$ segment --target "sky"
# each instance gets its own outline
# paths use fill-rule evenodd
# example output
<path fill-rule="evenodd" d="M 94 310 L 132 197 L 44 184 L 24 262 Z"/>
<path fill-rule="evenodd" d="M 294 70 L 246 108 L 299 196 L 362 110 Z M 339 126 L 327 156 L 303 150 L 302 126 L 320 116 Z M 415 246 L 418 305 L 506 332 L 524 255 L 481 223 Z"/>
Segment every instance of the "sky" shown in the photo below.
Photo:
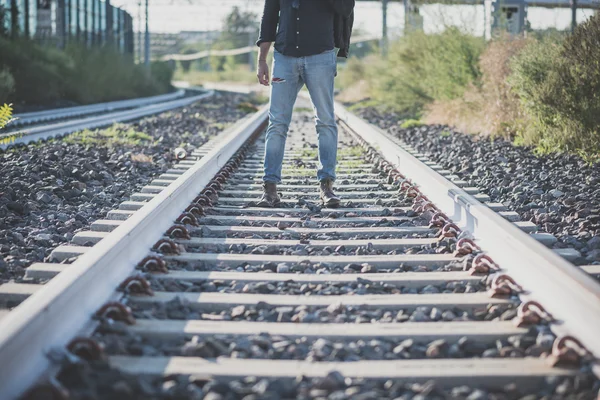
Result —
<path fill-rule="evenodd" d="M 252 11 L 260 15 L 265 0 L 150 0 L 149 25 L 152 32 L 174 33 L 184 31 L 220 30 L 223 19 L 230 11 L 233 6 L 237 6 L 244 10 Z M 478 35 L 482 35 L 484 27 L 484 8 L 479 5 L 430 5 L 421 7 L 420 13 L 423 17 L 424 30 L 428 33 L 439 31 L 445 25 L 454 25 Z M 534 29 L 542 29 L 552 27 L 566 30 L 570 25 L 570 9 L 552 9 L 529 7 L 528 19 Z M 355 26 L 369 34 L 380 35 L 382 21 L 381 4 L 377 2 L 359 2 L 356 7 L 355 16 Z M 388 30 L 391 36 L 398 35 L 402 32 L 403 22 L 403 5 L 399 2 L 390 2 L 388 8 Z M 139 0 L 112 0 L 112 4 L 126 9 L 134 18 L 134 30 L 138 31 Z M 591 10 L 578 10 L 578 20 L 583 21 L 593 14 Z"/>

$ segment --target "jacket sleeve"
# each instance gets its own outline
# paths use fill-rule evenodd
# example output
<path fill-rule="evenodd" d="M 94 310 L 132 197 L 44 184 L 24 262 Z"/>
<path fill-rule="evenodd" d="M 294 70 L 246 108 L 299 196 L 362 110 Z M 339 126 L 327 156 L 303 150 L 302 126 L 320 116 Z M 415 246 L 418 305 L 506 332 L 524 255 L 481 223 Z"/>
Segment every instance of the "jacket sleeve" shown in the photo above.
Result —
<path fill-rule="evenodd" d="M 348 18 L 351 14 L 355 6 L 355 0 L 329 0 L 330 4 L 336 13 L 344 17 L 344 18 Z"/>
<path fill-rule="evenodd" d="M 256 43 L 257 46 L 264 42 L 275 42 L 275 41 L 279 19 L 279 13 L 280 9 L 279 0 L 265 0 L 265 4 L 262 18 L 261 23 L 259 38 Z"/>

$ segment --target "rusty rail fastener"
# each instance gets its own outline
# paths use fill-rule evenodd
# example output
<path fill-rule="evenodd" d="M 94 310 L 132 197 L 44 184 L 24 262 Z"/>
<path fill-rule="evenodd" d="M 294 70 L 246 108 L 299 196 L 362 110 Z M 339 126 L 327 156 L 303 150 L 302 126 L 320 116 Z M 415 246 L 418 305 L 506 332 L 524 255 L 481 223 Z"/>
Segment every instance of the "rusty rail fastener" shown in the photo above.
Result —
<path fill-rule="evenodd" d="M 212 206 L 212 202 L 210 198 L 206 195 L 205 194 L 201 194 L 194 199 L 193 203 L 197 204 L 202 207 L 208 207 Z"/>
<path fill-rule="evenodd" d="M 209 184 L 208 186 L 212 189 L 216 191 L 218 191 L 222 189 L 222 184 L 217 180 L 213 178 Z"/>
<path fill-rule="evenodd" d="M 418 197 L 421 193 L 415 186 L 411 186 L 406 192 L 406 196 L 409 198 L 414 198 Z"/>
<path fill-rule="evenodd" d="M 404 180 L 400 185 L 399 191 L 401 192 L 403 191 L 407 191 L 414 186 L 412 184 L 409 180 Z"/>
<path fill-rule="evenodd" d="M 583 358 L 590 355 L 589 351 L 582 345 L 580 341 L 569 335 L 558 338 L 556 338 L 553 345 L 552 352 L 548 357 L 547 360 L 550 365 L 554 367 L 558 366 L 563 367 L 579 367 L 580 364 Z"/>
<path fill-rule="evenodd" d="M 109 318 L 114 320 L 123 322 L 129 325 L 133 325 L 136 321 L 132 314 L 131 309 L 123 304 L 118 302 L 109 302 L 104 305 L 96 312 L 96 316 L 102 318 Z"/>
<path fill-rule="evenodd" d="M 179 254 L 180 252 L 178 247 L 176 243 L 171 240 L 167 239 L 161 239 L 153 246 L 153 250 L 154 250 L 160 253 L 167 254 Z"/>
<path fill-rule="evenodd" d="M 523 291 L 522 287 L 517 284 L 514 279 L 509 276 L 505 274 L 499 274 L 494 277 L 491 284 L 491 287 L 488 291 L 489 295 L 494 298 L 511 296 L 513 294 L 520 293 L 524 292 Z"/>
<path fill-rule="evenodd" d="M 401 177 L 401 175 L 397 170 L 393 169 L 388 172 L 388 184 L 393 184 L 397 178 Z"/>
<path fill-rule="evenodd" d="M 438 212 L 439 211 L 437 207 L 423 195 L 419 195 L 415 200 L 415 202 L 413 205 L 413 211 L 414 211 L 421 214 L 425 213 L 429 211 L 433 212 L 434 214 Z"/>
<path fill-rule="evenodd" d="M 141 275 L 135 275 L 127 278 L 120 284 L 119 289 L 123 290 L 123 291 L 132 295 L 143 295 L 154 296 L 154 293 L 149 282 Z"/>
<path fill-rule="evenodd" d="M 481 250 L 475 243 L 474 241 L 468 238 L 463 238 L 458 240 L 454 254 L 455 257 L 464 256 L 471 254 L 480 252 Z M 473 261 L 473 265 L 475 266 L 477 261 L 482 259 L 475 258 Z M 488 262 L 493 263 L 493 262 L 490 258 L 486 256 Z"/>
<path fill-rule="evenodd" d="M 199 225 L 197 220 L 194 214 L 189 212 L 184 212 L 177 218 L 176 222 L 179 224 L 186 225 L 197 226 Z"/>
<path fill-rule="evenodd" d="M 543 321 L 550 322 L 555 321 L 551 314 L 546 311 L 542 305 L 535 301 L 528 301 L 523 303 L 519 306 L 517 312 L 517 316 L 513 320 L 514 324 L 518 327 L 523 327 L 538 324 Z"/>
<path fill-rule="evenodd" d="M 479 254 L 473 258 L 471 265 L 469 269 L 471 275 L 480 274 L 489 274 L 492 272 L 496 272 L 500 270 L 499 266 L 486 254 Z"/>
<path fill-rule="evenodd" d="M 166 233 L 170 238 L 179 239 L 187 239 L 187 240 L 191 239 L 190 233 L 189 232 L 185 226 L 183 225 L 176 224 L 169 228 Z"/>
<path fill-rule="evenodd" d="M 95 340 L 90 338 L 84 337 L 77 337 L 71 340 L 67 346 L 67 350 L 78 357 L 87 361 L 96 361 L 105 359 L 104 346 Z"/>
<path fill-rule="evenodd" d="M 137 268 L 145 272 L 156 273 L 168 273 L 169 271 L 167 267 L 166 263 L 162 258 L 155 256 L 147 256 L 140 263 L 139 262 Z"/>
<path fill-rule="evenodd" d="M 202 207 L 198 205 L 193 204 L 189 206 L 188 206 L 185 211 L 197 217 L 201 217 L 204 216 L 204 211 Z"/>
<path fill-rule="evenodd" d="M 214 201 L 217 197 L 217 193 L 214 189 L 210 187 L 206 187 L 200 192 L 203 194 L 208 197 L 211 201 Z"/>
<path fill-rule="evenodd" d="M 432 217 L 430 221 L 429 227 L 431 228 L 438 227 L 440 228 L 444 226 L 451 221 L 449 219 L 444 213 L 440 212 L 436 212 Z"/>
<path fill-rule="evenodd" d="M 455 238 L 459 235 L 461 231 L 459 227 L 455 224 L 451 222 L 448 222 L 443 226 L 438 235 L 439 240 L 443 240 L 445 238 Z"/>

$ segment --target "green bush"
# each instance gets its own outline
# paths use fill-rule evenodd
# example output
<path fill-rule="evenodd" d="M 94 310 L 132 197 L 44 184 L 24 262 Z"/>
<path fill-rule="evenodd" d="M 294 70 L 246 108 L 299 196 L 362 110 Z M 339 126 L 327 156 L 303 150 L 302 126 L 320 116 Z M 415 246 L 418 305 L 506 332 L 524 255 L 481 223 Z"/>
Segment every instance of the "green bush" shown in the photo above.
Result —
<path fill-rule="evenodd" d="M 519 135 L 518 139 L 520 143 L 536 145 L 540 151 L 545 152 L 558 150 L 588 154 L 600 153 L 600 74 L 600 14 L 596 14 L 585 23 L 578 26 L 574 33 L 559 44 L 555 44 L 546 40 L 538 41 L 529 46 L 514 59 L 510 81 L 514 91 L 519 96 L 523 108 L 531 120 Z"/>
<path fill-rule="evenodd" d="M 0 38 L 0 67 L 9 71 L 14 79 L 14 95 L 10 98 L 16 102 L 46 103 L 63 98 L 66 82 L 65 77 L 71 73 L 73 64 L 69 57 L 55 50 L 45 49 L 30 42 L 22 39 L 10 40 Z"/>
<path fill-rule="evenodd" d="M 166 91 L 169 87 L 160 84 L 155 80 L 150 78 L 142 65 L 135 65 L 129 56 L 124 56 L 112 49 L 106 47 L 102 48 L 89 49 L 76 43 L 67 47 L 65 51 L 75 62 L 76 66 L 69 80 L 76 84 L 70 86 L 69 98 L 80 103 L 88 103 L 115 100 L 152 95 Z"/>
<path fill-rule="evenodd" d="M 153 72 L 150 77 L 142 66 L 134 64 L 131 56 L 123 55 L 110 47 L 88 48 L 83 45 L 73 43 L 63 50 L 50 47 L 43 47 L 24 39 L 11 40 L 0 38 L 0 71 L 8 71 L 13 78 L 14 86 L 10 101 L 17 103 L 40 104 L 50 104 L 59 100 L 67 100 L 82 104 L 154 95 L 162 93 L 170 89 L 170 80 L 172 73 L 167 66 L 159 64 L 151 66 Z M 7 79 L 0 74 L 0 102 L 5 92 L 2 86 Z"/>
<path fill-rule="evenodd" d="M 160 87 L 161 91 L 168 91 L 171 87 L 171 82 L 173 78 L 174 72 L 174 68 L 172 68 L 169 62 L 152 62 L 151 65 L 151 75 L 152 77 Z"/>
<path fill-rule="evenodd" d="M 423 106 L 436 100 L 445 100 L 461 97 L 467 86 L 476 81 L 480 75 L 478 60 L 485 44 L 484 40 L 461 32 L 454 28 L 450 28 L 439 34 L 427 35 L 422 32 L 415 32 L 392 44 L 386 61 L 374 64 L 369 73 L 374 99 L 391 106 L 410 115 L 419 115 Z"/>
<path fill-rule="evenodd" d="M 350 57 L 346 63 L 345 67 L 338 72 L 338 76 L 336 80 L 342 88 L 347 88 L 352 86 L 358 82 L 365 79 L 367 76 L 367 65 L 368 60 L 364 60 L 357 57 Z"/>
<path fill-rule="evenodd" d="M 14 92 L 15 82 L 13 77 L 9 70 L 5 68 L 6 69 L 0 69 L 0 103 L 4 103 L 4 102 L 8 101 L 9 96 Z"/>

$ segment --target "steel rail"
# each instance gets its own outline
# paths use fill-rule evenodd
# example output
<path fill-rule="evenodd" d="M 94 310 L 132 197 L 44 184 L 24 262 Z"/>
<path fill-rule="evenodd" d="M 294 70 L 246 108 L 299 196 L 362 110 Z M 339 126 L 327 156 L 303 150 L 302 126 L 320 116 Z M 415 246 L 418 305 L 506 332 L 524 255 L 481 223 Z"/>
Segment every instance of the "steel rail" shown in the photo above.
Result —
<path fill-rule="evenodd" d="M 117 122 L 126 122 L 136 120 L 151 115 L 163 112 L 188 105 L 194 102 L 204 99 L 213 95 L 215 91 L 208 91 L 208 92 L 195 96 L 165 102 L 157 104 L 153 104 L 130 110 L 112 112 L 111 113 L 60 122 L 52 124 L 33 127 L 16 132 L 0 135 L 0 139 L 9 139 L 12 141 L 7 144 L 0 144 L 0 149 L 4 149 L 19 144 L 24 144 L 56 137 L 60 137 L 84 129 L 95 129 L 108 126 Z"/>
<path fill-rule="evenodd" d="M 69 107 L 45 110 L 44 111 L 21 113 L 15 115 L 16 120 L 11 123 L 12 126 L 17 126 L 65 118 L 78 117 L 95 113 L 122 110 L 127 108 L 138 107 L 156 103 L 174 100 L 185 95 L 185 90 L 180 89 L 174 92 L 162 95 L 140 98 L 100 103 L 81 106 Z"/>
<path fill-rule="evenodd" d="M 567 333 L 576 337 L 596 356 L 600 356 L 600 285 L 582 270 L 559 256 L 457 186 L 413 155 L 381 130 L 349 112 L 342 104 L 336 104 L 336 111 L 342 124 L 376 149 L 406 177 L 415 183 L 423 194 L 462 229 L 471 233 L 475 238 L 477 243 L 496 263 L 516 280 L 527 291 L 523 297 L 540 302 L 560 323 L 550 325 L 558 335 Z"/>
<path fill-rule="evenodd" d="M 91 318 L 101 304 L 110 298 L 121 281 L 131 274 L 137 264 L 147 253 L 148 249 L 160 238 L 178 216 L 245 142 L 264 127 L 267 119 L 267 106 L 230 130 L 209 153 L 141 208 L 103 240 L 75 261 L 70 268 L 57 276 L 0 320 L 0 360 L 7 366 L 0 375 L 0 399 L 11 399 L 19 396 L 36 382 L 53 363 L 48 357 L 49 351 L 55 348 L 62 349 Z"/>

